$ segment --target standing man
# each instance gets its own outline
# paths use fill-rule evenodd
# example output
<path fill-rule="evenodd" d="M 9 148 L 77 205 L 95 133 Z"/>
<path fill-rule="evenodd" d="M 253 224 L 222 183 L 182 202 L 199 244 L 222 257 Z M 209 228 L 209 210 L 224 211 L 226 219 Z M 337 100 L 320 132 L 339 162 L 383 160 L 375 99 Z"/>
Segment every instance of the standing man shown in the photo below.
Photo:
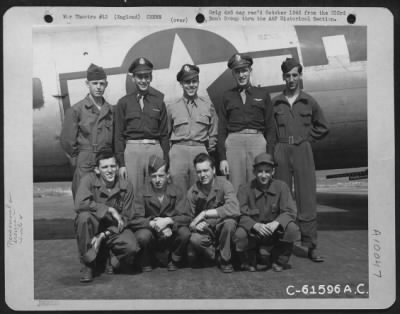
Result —
<path fill-rule="evenodd" d="M 286 86 L 284 92 L 273 99 L 274 118 L 277 130 L 277 144 L 275 150 L 275 160 L 278 165 L 276 171 L 276 178 L 285 181 L 292 190 L 293 181 L 298 212 L 298 222 L 302 237 L 302 244 L 308 248 L 308 257 L 315 262 L 324 262 L 323 258 L 317 254 L 317 223 L 316 200 L 316 188 L 315 167 L 311 143 L 324 138 L 329 132 L 327 122 L 318 103 L 308 94 L 301 90 L 300 83 L 302 76 L 302 65 L 296 60 L 288 57 L 281 65 L 283 76 Z"/>
<path fill-rule="evenodd" d="M 271 100 L 269 95 L 265 90 L 251 85 L 250 76 L 251 76 L 253 60 L 250 56 L 238 53 L 232 56 L 228 62 L 228 67 L 232 70 L 232 74 L 238 86 L 224 93 L 222 105 L 219 112 L 218 146 L 218 150 L 220 161 L 220 169 L 223 175 L 228 175 L 236 191 L 237 191 L 240 185 L 249 181 L 253 177 L 252 164 L 255 156 L 263 152 L 270 151 L 272 153 L 275 139 L 275 129 L 273 121 Z"/>
<path fill-rule="evenodd" d="M 93 274 L 96 262 L 96 256 L 102 244 L 110 251 L 109 265 L 106 271 L 111 274 L 115 268 L 118 268 L 121 262 L 132 263 L 132 259 L 139 250 L 139 246 L 132 231 L 126 228 L 133 216 L 133 188 L 131 183 L 118 176 L 118 166 L 114 153 L 105 151 L 98 154 L 96 158 L 96 165 L 94 171 L 82 178 L 81 183 L 78 188 L 75 200 L 75 210 L 77 214 L 74 225 L 82 267 L 80 282 L 89 282 L 93 280 Z"/>
<path fill-rule="evenodd" d="M 231 249 L 233 236 L 235 232 L 237 223 L 236 220 L 240 214 L 238 201 L 232 184 L 224 178 L 215 176 L 215 168 L 213 159 L 205 153 L 201 153 L 195 157 L 193 162 L 199 180 L 188 190 L 188 204 L 194 218 L 190 225 L 192 232 L 188 254 L 189 263 L 193 263 L 199 254 L 210 260 L 214 260 L 217 255 L 220 268 L 225 273 L 229 273 L 233 271 L 231 260 Z"/>
<path fill-rule="evenodd" d="M 141 57 L 134 60 L 128 71 L 132 74 L 132 80 L 136 87 L 134 92 L 125 96 L 118 101 L 115 111 L 115 126 L 114 147 L 117 158 L 120 163 L 120 175 L 125 178 L 127 177 L 133 183 L 135 195 L 143 185 L 147 176 L 148 162 L 150 156 L 154 154 L 168 161 L 169 143 L 168 134 L 167 113 L 163 94 L 150 86 L 152 79 L 152 74 L 153 64 L 145 58 Z"/>
<path fill-rule="evenodd" d="M 238 227 L 235 234 L 236 249 L 240 256 L 242 263 L 242 267 L 250 271 L 261 270 L 265 270 L 270 267 L 275 271 L 279 272 L 289 267 L 288 262 L 292 252 L 294 241 L 298 239 L 299 235 L 299 231 L 298 227 L 295 223 L 296 217 L 296 207 L 289 188 L 285 182 L 273 179 L 274 170 L 275 164 L 271 155 L 263 152 L 254 159 L 254 174 L 256 178 L 239 188 L 238 197 L 240 205 L 241 215 Z M 257 257 L 259 261 L 257 264 Z"/>
<path fill-rule="evenodd" d="M 184 64 L 176 76 L 181 85 L 183 90 L 183 97 L 176 102 L 168 106 L 168 113 L 170 133 L 170 139 L 172 146 L 170 151 L 171 173 L 174 183 L 178 185 L 185 192 L 196 182 L 196 173 L 192 164 L 194 157 L 203 152 L 205 153 L 214 151 L 216 147 L 217 137 L 217 126 L 218 120 L 213 104 L 204 98 L 197 95 L 199 84 L 199 69 L 196 65 Z"/>
<path fill-rule="evenodd" d="M 103 95 L 108 84 L 106 74 L 103 68 L 93 64 L 91 64 L 87 70 L 87 75 L 86 84 L 90 93 L 85 98 L 74 105 L 66 111 L 66 113 L 60 138 L 61 144 L 69 159 L 74 171 L 72 183 L 72 192 L 74 200 L 81 179 L 84 175 L 93 171 L 95 164 L 95 157 L 97 152 L 104 149 L 112 150 L 113 118 L 112 106 L 104 100 Z"/>
<path fill-rule="evenodd" d="M 136 231 L 135 234 L 142 249 L 142 258 L 141 263 L 142 271 L 152 271 L 151 254 L 155 251 L 162 251 L 167 253 L 168 261 L 167 271 L 175 271 L 181 263 L 187 247 L 191 234 L 188 226 L 190 222 L 190 216 L 189 212 L 185 213 L 185 194 L 175 185 L 169 182 L 168 166 L 164 160 L 156 155 L 152 155 L 149 160 L 149 170 L 150 181 L 143 186 L 135 200 L 135 219 L 130 226 L 131 230 Z"/>

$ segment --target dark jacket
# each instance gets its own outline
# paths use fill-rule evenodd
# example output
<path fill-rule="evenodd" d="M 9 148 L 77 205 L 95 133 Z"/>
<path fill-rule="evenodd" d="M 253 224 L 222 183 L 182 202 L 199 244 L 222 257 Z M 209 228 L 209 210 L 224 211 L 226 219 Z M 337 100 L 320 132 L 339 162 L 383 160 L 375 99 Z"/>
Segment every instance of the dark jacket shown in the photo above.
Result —
<path fill-rule="evenodd" d="M 257 180 L 255 179 L 250 182 L 239 187 L 238 194 L 240 205 L 241 216 L 238 224 L 249 232 L 250 232 L 256 222 L 267 223 L 277 220 L 284 230 L 289 222 L 295 221 L 297 212 L 295 203 L 291 195 L 291 193 L 287 184 L 279 180 L 272 180 L 266 192 L 263 191 L 257 187 Z"/>
<path fill-rule="evenodd" d="M 141 228 L 151 228 L 149 224 L 155 217 L 170 217 L 174 222 L 172 230 L 176 230 L 181 226 L 188 225 L 190 222 L 190 214 L 186 210 L 186 199 L 184 193 L 175 185 L 168 182 L 164 196 L 164 197 L 161 203 L 153 189 L 151 182 L 147 182 L 142 188 L 135 199 L 134 206 L 134 219 L 129 223 L 129 227 L 134 231 Z"/>

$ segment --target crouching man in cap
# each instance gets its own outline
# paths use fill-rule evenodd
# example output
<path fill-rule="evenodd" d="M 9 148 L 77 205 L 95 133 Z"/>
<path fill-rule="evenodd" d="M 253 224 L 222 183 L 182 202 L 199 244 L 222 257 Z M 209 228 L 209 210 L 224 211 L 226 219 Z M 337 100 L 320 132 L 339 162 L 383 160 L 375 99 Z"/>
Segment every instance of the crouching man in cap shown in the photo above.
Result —
<path fill-rule="evenodd" d="M 294 241 L 298 239 L 300 235 L 298 227 L 295 223 L 296 217 L 296 207 L 290 191 L 287 185 L 282 181 L 272 179 L 275 165 L 271 155 L 263 153 L 255 157 L 253 168 L 255 179 L 239 188 L 238 195 L 240 206 L 241 215 L 238 227 L 235 234 L 235 239 L 236 249 L 239 254 L 242 264 L 242 268 L 250 271 L 261 270 L 265 270 L 272 266 L 273 270 L 279 272 L 288 267 L 288 262 L 292 252 Z"/>
<path fill-rule="evenodd" d="M 232 184 L 224 178 L 215 176 L 215 167 L 213 159 L 205 153 L 201 153 L 195 157 L 193 162 L 199 180 L 190 188 L 187 195 L 188 199 L 188 205 L 194 218 L 190 225 L 192 233 L 188 250 L 188 258 L 190 263 L 194 264 L 197 258 L 204 257 L 209 260 L 213 260 L 217 257 L 221 270 L 225 273 L 229 273 L 233 271 L 233 267 L 231 263 L 231 249 L 233 236 L 235 232 L 237 223 L 236 220 L 240 213 L 239 208 L 239 204 Z"/>
<path fill-rule="evenodd" d="M 144 184 L 147 176 L 148 160 L 151 155 L 156 155 L 168 160 L 169 145 L 167 113 L 163 94 L 150 86 L 152 79 L 152 74 L 153 64 L 145 58 L 141 57 L 134 60 L 129 69 L 135 88 L 133 92 L 121 98 L 116 105 L 115 114 L 115 129 L 114 142 L 115 152 L 120 165 L 120 175 L 125 178 L 127 177 L 133 183 L 135 195 Z"/>
<path fill-rule="evenodd" d="M 106 267 L 106 272 L 111 273 L 120 266 L 120 262 L 132 263 L 135 255 L 140 249 L 133 232 L 126 227 L 133 216 L 133 188 L 130 182 L 118 176 L 118 165 L 115 157 L 112 152 L 103 151 L 99 153 L 96 158 L 96 165 L 93 173 L 91 173 L 82 178 L 75 200 L 75 210 L 77 213 L 75 220 L 75 230 L 82 267 L 80 282 L 88 282 L 92 281 L 96 263 L 96 258 L 100 248 L 104 244 L 110 255 Z"/>
<path fill-rule="evenodd" d="M 329 131 L 327 122 L 319 105 L 311 96 L 301 90 L 302 66 L 298 61 L 292 58 L 287 58 L 281 65 L 283 76 L 286 86 L 284 91 L 273 99 L 274 117 L 277 129 L 277 141 L 274 158 L 278 164 L 275 177 L 287 183 L 290 188 L 294 180 L 295 195 L 298 211 L 298 222 L 302 237 L 301 242 L 308 250 L 308 257 L 314 262 L 323 262 L 324 260 L 317 252 L 317 223 L 315 166 L 311 143 L 323 139 Z"/>
<path fill-rule="evenodd" d="M 171 148 L 170 153 L 171 173 L 174 183 L 178 185 L 183 191 L 187 191 L 196 181 L 196 173 L 193 167 L 192 162 L 195 156 L 202 152 L 207 153 L 213 152 L 216 148 L 217 132 L 217 116 L 213 105 L 208 99 L 198 96 L 197 93 L 199 86 L 199 69 L 196 65 L 184 64 L 176 76 L 181 85 L 183 90 L 183 97 L 179 99 L 176 103 L 170 104 L 167 109 L 169 121 Z"/>
<path fill-rule="evenodd" d="M 162 259 L 168 257 L 168 263 L 167 267 L 168 271 L 175 271 L 181 265 L 183 256 L 185 255 L 190 236 L 190 231 L 188 227 L 190 221 L 190 217 L 189 213 L 185 213 L 185 204 L 186 200 L 185 195 L 178 187 L 170 182 L 168 171 L 168 164 L 160 157 L 153 155 L 149 158 L 148 169 L 150 180 L 144 185 L 135 199 L 135 218 L 129 226 L 134 231 L 138 241 L 142 249 L 141 263 L 142 271 L 152 271 L 152 253 L 157 252 L 165 253 Z"/>
<path fill-rule="evenodd" d="M 218 134 L 218 151 L 220 162 L 220 169 L 223 175 L 229 175 L 229 179 L 237 192 L 240 185 L 248 182 L 253 178 L 252 165 L 255 156 L 263 152 L 272 152 L 275 141 L 275 127 L 273 119 L 271 100 L 267 91 L 263 88 L 251 86 L 251 76 L 253 60 L 250 56 L 243 54 L 235 54 L 228 60 L 228 66 L 231 70 L 237 86 L 232 89 L 225 92 L 223 96 L 223 102 L 221 108 L 218 108 L 219 119 Z"/>
<path fill-rule="evenodd" d="M 70 160 L 72 166 L 74 170 L 72 185 L 72 192 L 74 199 L 81 179 L 84 175 L 93 171 L 95 163 L 95 156 L 98 151 L 106 149 L 112 150 L 113 124 L 113 117 L 112 106 L 102 97 L 108 84 L 106 74 L 103 68 L 93 64 L 88 67 L 86 83 L 89 91 L 87 96 L 67 110 L 64 121 L 60 138 L 62 146 Z"/>

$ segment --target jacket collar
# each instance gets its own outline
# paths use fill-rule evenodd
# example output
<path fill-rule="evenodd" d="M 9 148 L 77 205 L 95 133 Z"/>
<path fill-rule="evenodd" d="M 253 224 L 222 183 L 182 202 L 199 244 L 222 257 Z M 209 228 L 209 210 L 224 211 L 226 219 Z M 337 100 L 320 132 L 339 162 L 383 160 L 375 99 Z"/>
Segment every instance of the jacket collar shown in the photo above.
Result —
<path fill-rule="evenodd" d="M 116 180 L 116 181 L 114 185 L 109 192 L 99 175 L 96 175 L 96 178 L 94 184 L 101 192 L 107 195 L 111 196 L 120 192 L 121 191 L 127 191 L 128 183 L 128 181 L 126 180 L 120 180 L 120 179 L 117 175 Z"/>
<path fill-rule="evenodd" d="M 300 92 L 295 102 L 302 100 L 304 103 L 308 103 L 309 99 L 309 98 L 301 89 Z M 275 105 L 276 105 L 283 102 L 286 103 L 288 103 L 287 99 L 283 91 L 282 93 L 277 96 L 276 98 Z"/>
<path fill-rule="evenodd" d="M 276 189 L 273 178 L 270 182 L 266 191 L 262 190 L 258 183 L 256 179 L 253 179 L 251 182 L 250 186 L 252 190 L 254 190 L 255 195 L 256 199 L 265 194 L 276 195 L 278 191 Z"/>

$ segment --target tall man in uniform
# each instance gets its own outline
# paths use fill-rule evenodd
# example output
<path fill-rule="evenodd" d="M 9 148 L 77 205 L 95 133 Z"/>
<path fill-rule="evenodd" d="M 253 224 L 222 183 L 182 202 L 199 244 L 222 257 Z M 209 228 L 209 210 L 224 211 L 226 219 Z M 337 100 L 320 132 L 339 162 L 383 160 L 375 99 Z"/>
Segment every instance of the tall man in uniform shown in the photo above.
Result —
<path fill-rule="evenodd" d="M 288 57 L 281 65 L 283 76 L 286 86 L 284 92 L 273 99 L 274 118 L 277 130 L 277 143 L 274 156 L 277 163 L 276 178 L 285 181 L 291 189 L 294 178 L 294 189 L 298 212 L 298 222 L 302 237 L 302 243 L 308 250 L 308 257 L 315 262 L 323 262 L 323 258 L 316 252 L 317 241 L 316 183 L 315 167 L 311 143 L 324 138 L 329 132 L 327 122 L 319 105 L 311 96 L 301 90 L 300 83 L 302 76 L 302 65 L 296 60 Z"/>
<path fill-rule="evenodd" d="M 134 60 L 128 71 L 132 74 L 132 80 L 136 87 L 135 91 L 121 98 L 116 105 L 115 114 L 115 131 L 114 142 L 115 152 L 120 165 L 120 175 L 125 178 L 127 177 L 133 183 L 135 195 L 144 183 L 147 176 L 148 162 L 150 156 L 154 154 L 168 160 L 169 145 L 167 113 L 163 94 L 150 86 L 152 79 L 152 74 L 153 64 L 143 56 Z"/>
<path fill-rule="evenodd" d="M 175 271 L 181 265 L 191 234 L 188 226 L 190 222 L 190 216 L 189 212 L 185 213 L 186 209 L 186 200 L 185 193 L 178 187 L 169 181 L 168 165 L 163 159 L 153 154 L 149 160 L 148 170 L 150 178 L 149 182 L 146 182 L 135 199 L 135 218 L 129 227 L 133 230 L 142 249 L 141 263 L 142 271 L 152 271 L 152 253 L 158 251 L 165 254 L 162 259 L 168 257 L 168 263 L 167 267 L 168 271 Z"/>
<path fill-rule="evenodd" d="M 96 166 L 93 172 L 83 177 L 76 194 L 75 203 L 75 210 L 77 214 L 74 225 L 82 267 L 80 282 L 89 282 L 93 280 L 93 271 L 95 270 L 97 254 L 103 242 L 110 252 L 109 263 L 106 269 L 107 273 L 112 273 L 114 269 L 119 267 L 121 262 L 132 263 L 135 255 L 140 249 L 133 232 L 126 227 L 133 217 L 133 188 L 130 182 L 118 176 L 118 166 L 114 153 L 105 151 L 97 154 L 96 161 Z"/>
<path fill-rule="evenodd" d="M 196 181 L 196 173 L 193 167 L 192 162 L 195 156 L 202 152 L 209 153 L 215 150 L 217 138 L 217 125 L 218 121 L 214 106 L 210 101 L 203 97 L 198 96 L 197 93 L 199 86 L 199 69 L 196 65 L 184 64 L 176 76 L 181 85 L 183 90 L 183 97 L 179 99 L 176 103 L 170 104 L 167 109 L 168 113 L 170 133 L 170 139 L 172 146 L 170 152 L 170 169 L 173 180 L 185 193 Z"/>
<path fill-rule="evenodd" d="M 240 255 L 242 262 L 242 267 L 250 271 L 260 270 L 264 270 L 272 266 L 273 270 L 279 272 L 288 267 L 288 262 L 292 252 L 294 241 L 299 238 L 299 231 L 298 227 L 295 223 L 296 219 L 296 207 L 289 188 L 285 182 L 273 179 L 274 170 L 275 164 L 271 155 L 263 152 L 254 159 L 254 174 L 256 178 L 244 185 L 240 186 L 238 193 L 238 198 L 240 205 L 241 215 L 235 235 L 236 250 Z M 257 257 L 259 261 L 257 264 Z"/>
<path fill-rule="evenodd" d="M 72 192 L 74 200 L 81 179 L 84 175 L 93 171 L 95 163 L 95 156 L 98 151 L 106 149 L 112 149 L 113 126 L 113 117 L 112 106 L 102 97 L 108 84 L 106 74 L 103 68 L 93 64 L 88 67 L 86 83 L 89 91 L 87 96 L 67 110 L 64 121 L 60 138 L 61 144 L 69 159 L 74 170 L 72 185 Z"/>
<path fill-rule="evenodd" d="M 199 256 L 203 256 L 209 260 L 213 260 L 217 257 L 221 270 L 225 273 L 229 273 L 233 271 L 231 260 L 232 255 L 231 250 L 232 243 L 237 224 L 236 220 L 240 213 L 239 208 L 239 204 L 232 184 L 224 178 L 215 176 L 215 168 L 213 159 L 205 153 L 201 153 L 195 157 L 193 162 L 199 180 L 190 188 L 187 194 L 188 200 L 188 205 L 194 218 L 189 226 L 192 232 L 188 249 L 188 258 L 190 263 L 193 263 Z"/>
<path fill-rule="evenodd" d="M 250 79 L 253 61 L 250 56 L 238 53 L 233 55 L 228 62 L 228 66 L 232 71 L 233 76 L 236 81 L 236 87 L 224 93 L 222 106 L 219 111 L 218 144 L 218 152 L 220 160 L 220 169 L 223 175 L 228 175 L 236 191 L 237 191 L 240 185 L 246 183 L 253 177 L 252 164 L 255 156 L 263 152 L 270 151 L 272 153 L 275 139 L 275 129 L 273 121 L 271 100 L 269 94 L 261 88 L 252 86 Z"/>

